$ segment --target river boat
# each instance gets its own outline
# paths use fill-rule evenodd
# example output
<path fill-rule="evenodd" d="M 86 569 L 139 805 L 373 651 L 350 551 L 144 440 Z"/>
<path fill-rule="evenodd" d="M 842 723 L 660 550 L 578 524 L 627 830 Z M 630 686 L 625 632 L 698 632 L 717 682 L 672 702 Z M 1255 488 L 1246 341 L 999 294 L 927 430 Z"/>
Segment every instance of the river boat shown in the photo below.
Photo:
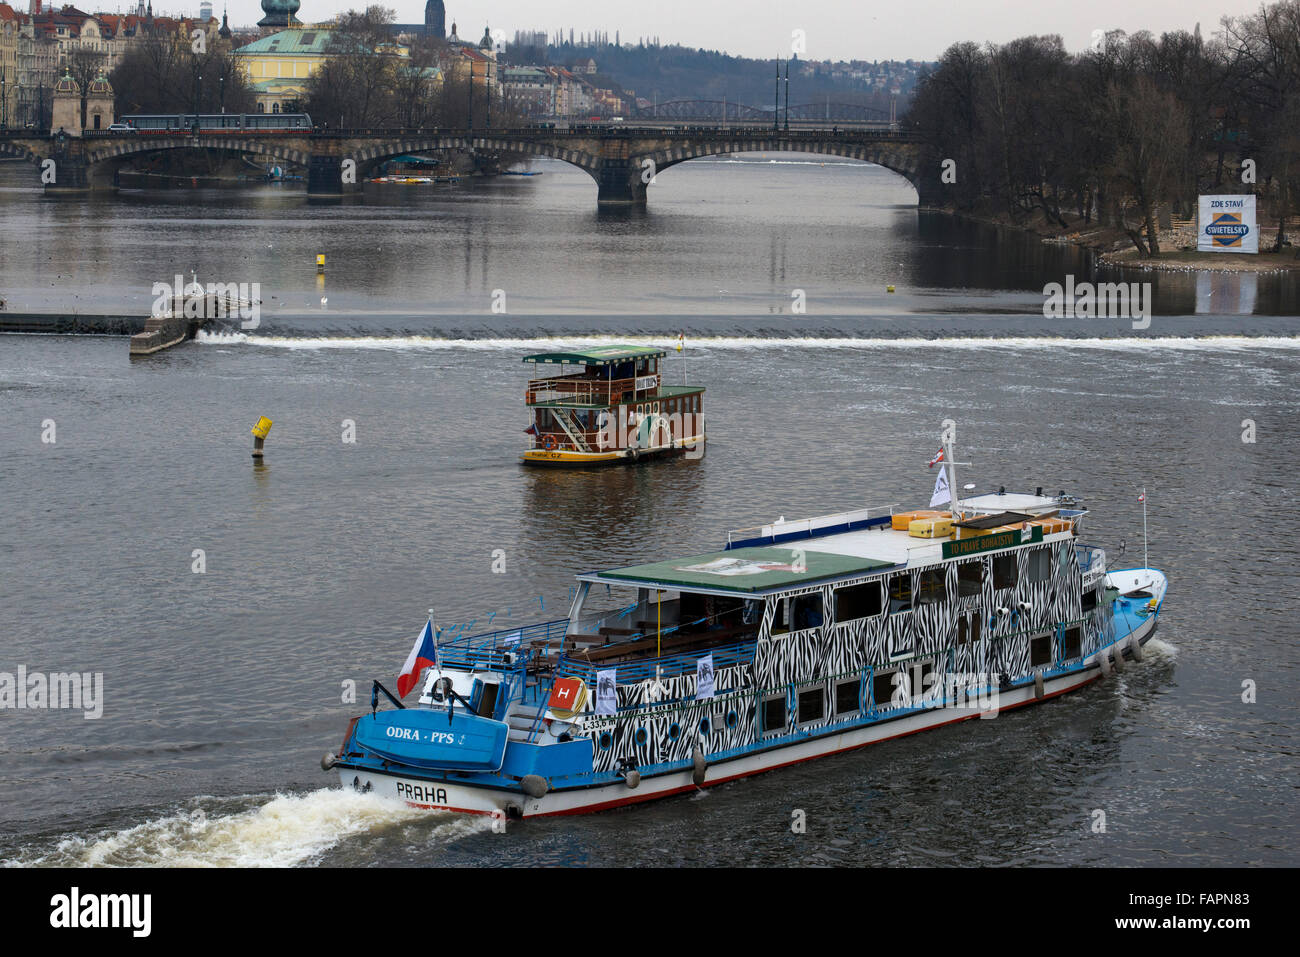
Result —
<path fill-rule="evenodd" d="M 578 350 L 549 352 L 525 356 L 522 362 L 559 373 L 530 379 L 524 392 L 530 423 L 525 432 L 531 436 L 531 446 L 521 454 L 527 465 L 571 467 L 635 463 L 650 458 L 674 455 L 698 458 L 704 455 L 706 436 L 702 404 L 705 387 L 698 385 L 669 386 L 663 382 L 662 365 L 666 349 L 614 345 Z"/>
<path fill-rule="evenodd" d="M 431 614 L 399 680 L 398 692 L 421 691 L 414 706 L 375 681 L 370 712 L 350 720 L 340 749 L 321 760 L 346 786 L 430 809 L 517 818 L 597 811 L 685 793 L 949 724 L 1049 701 L 1132 666 L 1154 634 L 1167 589 L 1166 575 L 1148 566 L 1108 569 L 1106 551 L 1081 537 L 1089 511 L 1067 494 L 999 492 L 942 500 L 939 487 L 958 488 L 951 446 L 945 443 L 934 498 L 950 504 L 947 510 L 876 507 L 734 531 L 718 551 L 580 574 L 568 614 L 559 619 L 467 637 L 438 632 Z"/>

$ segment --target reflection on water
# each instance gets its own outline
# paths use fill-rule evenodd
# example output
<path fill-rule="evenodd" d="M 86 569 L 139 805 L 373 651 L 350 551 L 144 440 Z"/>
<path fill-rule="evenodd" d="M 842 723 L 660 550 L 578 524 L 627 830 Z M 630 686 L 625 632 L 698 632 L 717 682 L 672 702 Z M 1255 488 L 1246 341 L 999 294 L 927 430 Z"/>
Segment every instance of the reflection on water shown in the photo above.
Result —
<path fill-rule="evenodd" d="M 1196 274 L 1196 313 L 1201 314 L 1228 315 L 1250 315 L 1256 311 L 1259 277 L 1253 273 L 1219 273 L 1201 272 Z"/>
<path fill-rule="evenodd" d="M 204 282 L 260 282 L 264 297 L 263 319 L 309 322 L 322 334 L 347 333 L 355 318 L 455 316 L 457 334 L 475 336 L 502 317 L 493 311 L 494 293 L 504 292 L 507 314 L 524 323 L 544 316 L 731 316 L 763 331 L 837 318 L 973 312 L 1040 315 L 1046 283 L 1098 277 L 1092 256 L 1073 247 L 916 209 L 916 193 L 901 176 L 866 163 L 752 155 L 694 160 L 659 173 L 644 210 L 599 210 L 595 183 L 586 173 L 558 161 L 537 161 L 538 176 L 466 181 L 457 186 L 373 186 L 337 205 L 309 204 L 300 188 L 264 184 L 228 191 L 149 191 L 45 201 L 26 163 L 0 162 L 0 210 L 10 227 L 0 239 L 0 282 L 12 311 L 148 312 L 152 283 L 194 273 Z M 1142 273 L 1155 289 L 1157 315 L 1200 313 L 1196 273 Z M 1259 275 L 1254 310 L 1267 315 L 1300 315 L 1296 274 Z M 802 290 L 807 312 L 794 312 L 795 290 Z M 323 280 L 314 270 L 318 253 L 327 256 Z"/>

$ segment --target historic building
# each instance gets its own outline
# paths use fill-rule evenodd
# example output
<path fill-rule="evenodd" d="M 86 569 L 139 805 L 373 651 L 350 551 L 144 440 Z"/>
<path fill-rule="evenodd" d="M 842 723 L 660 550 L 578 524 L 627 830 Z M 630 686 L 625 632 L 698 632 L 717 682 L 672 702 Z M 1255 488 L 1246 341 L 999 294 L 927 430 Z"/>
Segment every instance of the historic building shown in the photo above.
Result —
<path fill-rule="evenodd" d="M 247 76 L 257 104 L 257 112 L 274 113 L 295 111 L 305 97 L 307 80 L 326 60 L 332 33 L 331 24 L 306 27 L 298 26 L 264 36 L 235 50 L 235 57 Z M 264 7 L 279 0 L 264 0 Z"/>
<path fill-rule="evenodd" d="M 265 15 L 257 24 L 265 33 L 285 29 L 298 23 L 295 16 L 301 5 L 300 0 L 261 0 L 261 6 Z"/>
<path fill-rule="evenodd" d="M 424 23 L 395 23 L 390 25 L 390 29 L 395 36 L 420 36 L 434 38 L 442 40 L 447 38 L 445 26 L 446 21 L 445 8 L 443 0 L 428 0 L 425 9 Z"/>
<path fill-rule="evenodd" d="M 68 72 L 54 84 L 51 128 L 50 132 L 78 136 L 85 130 L 105 130 L 114 122 L 114 91 L 102 72 L 87 85 L 83 113 L 83 98 L 78 83 Z"/>

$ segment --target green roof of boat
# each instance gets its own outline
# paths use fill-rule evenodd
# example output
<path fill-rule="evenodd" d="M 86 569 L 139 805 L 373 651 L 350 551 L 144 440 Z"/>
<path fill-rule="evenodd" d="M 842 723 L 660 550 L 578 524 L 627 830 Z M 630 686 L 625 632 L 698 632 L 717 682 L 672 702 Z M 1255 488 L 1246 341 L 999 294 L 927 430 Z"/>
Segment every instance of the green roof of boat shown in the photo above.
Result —
<path fill-rule="evenodd" d="M 559 364 L 566 363 L 592 365 L 606 365 L 641 358 L 666 356 L 666 350 L 647 347 L 637 347 L 626 345 L 610 345 L 578 351 L 565 352 L 541 353 L 524 357 L 522 362 Z"/>
<path fill-rule="evenodd" d="M 744 548 L 599 572 L 596 577 L 602 580 L 616 580 L 690 588 L 694 586 L 743 593 L 753 593 L 815 581 L 864 574 L 892 565 L 887 561 L 786 547 L 745 547 Z"/>

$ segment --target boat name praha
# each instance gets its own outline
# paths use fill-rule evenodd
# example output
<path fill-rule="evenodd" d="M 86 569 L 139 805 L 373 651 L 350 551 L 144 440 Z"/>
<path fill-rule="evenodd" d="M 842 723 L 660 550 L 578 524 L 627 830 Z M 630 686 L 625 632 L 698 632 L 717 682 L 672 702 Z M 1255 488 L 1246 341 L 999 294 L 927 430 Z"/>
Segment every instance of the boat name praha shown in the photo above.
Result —
<path fill-rule="evenodd" d="M 448 799 L 446 789 L 440 787 L 413 785 L 403 782 L 398 782 L 396 786 L 399 795 L 411 801 L 425 803 L 446 805 Z"/>
<path fill-rule="evenodd" d="M 0 672 L 0 710 L 83 710 L 85 720 L 99 719 L 103 713 L 103 673 L 54 673 L 28 672 L 26 666 L 19 665 L 16 673 Z"/>

